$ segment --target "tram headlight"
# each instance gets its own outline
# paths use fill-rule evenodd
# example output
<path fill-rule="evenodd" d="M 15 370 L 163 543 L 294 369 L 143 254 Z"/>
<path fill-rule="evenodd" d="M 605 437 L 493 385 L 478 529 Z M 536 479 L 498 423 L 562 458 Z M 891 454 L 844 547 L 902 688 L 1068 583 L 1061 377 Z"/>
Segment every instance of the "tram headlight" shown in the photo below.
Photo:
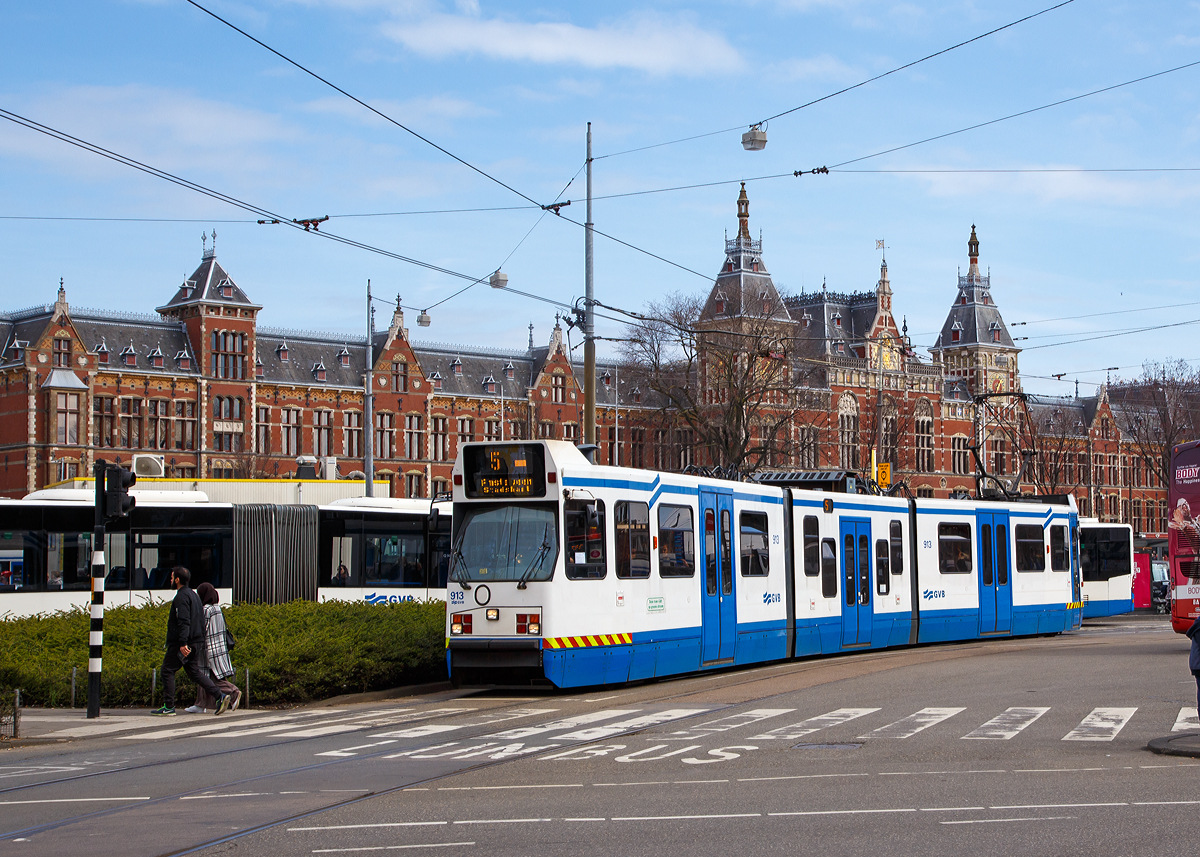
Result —
<path fill-rule="evenodd" d="M 472 614 L 452 614 L 451 621 L 450 632 L 452 636 L 463 635 L 468 635 L 472 633 Z"/>
<path fill-rule="evenodd" d="M 540 635 L 540 614 L 532 614 L 528 616 L 527 629 L 527 633 L 531 635 Z"/>
<path fill-rule="evenodd" d="M 486 619 L 490 621 L 497 621 L 499 618 L 499 610 L 496 608 L 488 608 L 486 611 Z"/>

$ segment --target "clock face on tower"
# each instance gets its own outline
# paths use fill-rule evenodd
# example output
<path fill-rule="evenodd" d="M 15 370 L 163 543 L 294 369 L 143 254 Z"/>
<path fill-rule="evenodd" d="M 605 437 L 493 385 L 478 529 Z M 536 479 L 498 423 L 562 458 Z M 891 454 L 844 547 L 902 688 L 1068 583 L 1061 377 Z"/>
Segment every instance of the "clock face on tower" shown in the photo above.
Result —
<path fill-rule="evenodd" d="M 997 376 L 992 383 L 992 388 L 994 392 L 999 392 L 1003 390 L 1003 379 Z"/>

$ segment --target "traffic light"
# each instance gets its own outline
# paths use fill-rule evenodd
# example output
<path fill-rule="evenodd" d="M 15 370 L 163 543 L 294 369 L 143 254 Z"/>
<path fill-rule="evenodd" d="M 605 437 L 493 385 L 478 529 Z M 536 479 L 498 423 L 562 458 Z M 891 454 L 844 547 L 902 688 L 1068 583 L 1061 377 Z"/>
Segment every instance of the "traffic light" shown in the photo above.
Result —
<path fill-rule="evenodd" d="M 129 496 L 129 488 L 136 483 L 136 475 L 116 464 L 107 464 L 105 470 L 104 513 L 106 519 L 122 517 L 127 517 L 136 502 L 135 498 Z"/>

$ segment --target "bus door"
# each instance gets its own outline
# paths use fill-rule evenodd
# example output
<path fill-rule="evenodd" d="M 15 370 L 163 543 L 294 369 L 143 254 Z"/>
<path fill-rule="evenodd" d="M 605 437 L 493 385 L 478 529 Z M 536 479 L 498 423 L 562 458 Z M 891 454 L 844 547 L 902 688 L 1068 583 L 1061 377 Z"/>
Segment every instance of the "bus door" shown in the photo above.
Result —
<path fill-rule="evenodd" d="M 704 574 L 702 604 L 702 662 L 706 664 L 733 660 L 736 640 L 736 604 L 734 593 L 732 526 L 732 493 L 730 489 L 701 488 L 699 492 L 700 513 L 703 524 L 703 562 Z"/>
<path fill-rule="evenodd" d="M 871 570 L 871 535 L 869 520 L 841 519 L 840 530 L 842 549 L 844 592 L 844 602 L 842 606 L 842 646 L 868 645 L 871 641 L 873 620 Z"/>
<path fill-rule="evenodd" d="M 977 526 L 979 542 L 979 572 L 980 634 L 1010 633 L 1012 610 L 1011 563 L 1009 552 L 1009 516 L 1007 512 L 977 512 Z"/>

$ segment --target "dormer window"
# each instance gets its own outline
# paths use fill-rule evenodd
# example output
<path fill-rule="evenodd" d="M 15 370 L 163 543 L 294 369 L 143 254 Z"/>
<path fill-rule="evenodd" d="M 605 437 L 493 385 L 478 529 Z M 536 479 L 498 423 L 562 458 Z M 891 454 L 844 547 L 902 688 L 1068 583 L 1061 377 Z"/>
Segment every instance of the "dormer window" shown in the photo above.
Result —
<path fill-rule="evenodd" d="M 22 358 L 24 349 L 28 346 L 28 342 L 14 339 L 11 344 L 8 351 L 9 359 L 18 360 Z"/>
<path fill-rule="evenodd" d="M 288 362 L 288 347 L 286 341 L 278 346 L 276 350 L 278 358 L 282 362 Z"/>
<path fill-rule="evenodd" d="M 314 364 L 311 370 L 316 380 L 322 382 L 326 381 L 327 375 L 327 370 L 322 361 L 319 361 Z"/>
<path fill-rule="evenodd" d="M 256 358 L 255 363 L 255 375 L 257 379 L 262 379 L 265 374 L 265 367 L 261 359 Z"/>
<path fill-rule="evenodd" d="M 715 313 L 720 315 L 725 313 L 725 301 L 720 299 L 715 302 Z"/>
<path fill-rule="evenodd" d="M 483 386 L 486 393 L 491 394 L 496 394 L 496 382 L 493 376 L 489 375 L 483 380 Z"/>
<path fill-rule="evenodd" d="M 504 372 L 506 379 L 511 380 L 514 378 L 515 368 L 511 362 L 508 362 L 504 368 Z"/>
<path fill-rule="evenodd" d="M 635 387 L 632 391 L 631 395 L 634 403 L 641 403 L 641 393 L 639 388 Z"/>
<path fill-rule="evenodd" d="M 460 359 L 456 358 L 451 364 L 451 368 L 455 377 L 462 377 L 463 371 L 463 365 Z"/>
<path fill-rule="evenodd" d="M 803 322 L 806 329 L 811 327 L 812 320 L 812 316 L 807 312 L 805 312 L 802 317 Z"/>
<path fill-rule="evenodd" d="M 965 294 L 961 296 L 961 301 L 960 301 L 962 305 L 967 305 L 968 301 L 968 299 L 966 295 Z"/>
<path fill-rule="evenodd" d="M 842 318 L 840 313 L 835 313 L 832 317 L 833 322 L 835 327 L 840 328 L 842 327 Z"/>
<path fill-rule="evenodd" d="M 845 355 L 845 343 L 840 341 L 837 345 L 837 353 L 840 355 Z"/>
<path fill-rule="evenodd" d="M 221 297 L 229 299 L 233 297 L 234 289 L 232 282 L 228 279 L 223 279 L 218 285 L 218 289 Z"/>
<path fill-rule="evenodd" d="M 345 345 L 338 356 L 341 366 L 345 367 L 349 367 L 350 363 L 350 353 Z"/>
<path fill-rule="evenodd" d="M 160 348 L 156 347 L 148 356 L 152 367 L 157 368 L 163 368 L 164 364 L 164 356 Z"/>
<path fill-rule="evenodd" d="M 102 341 L 94 350 L 99 365 L 107 365 L 109 361 L 109 351 L 103 338 Z"/>
<path fill-rule="evenodd" d="M 606 370 L 604 374 L 601 379 L 605 387 L 610 387 L 612 383 L 612 375 Z"/>
<path fill-rule="evenodd" d="M 188 299 L 192 298 L 196 289 L 196 285 L 194 281 L 188 280 L 183 283 L 182 288 L 183 298 Z"/>
<path fill-rule="evenodd" d="M 442 390 L 442 385 L 443 379 L 439 372 L 435 371 L 427 378 L 430 383 L 433 390 L 438 391 Z"/>
<path fill-rule="evenodd" d="M 175 359 L 180 370 L 191 370 L 191 357 L 184 349 L 176 354 Z"/>
<path fill-rule="evenodd" d="M 951 332 L 951 342 L 958 342 L 960 339 L 960 331 L 954 328 Z"/>
<path fill-rule="evenodd" d="M 122 350 L 121 355 L 122 361 L 125 366 L 130 367 L 136 366 L 137 360 L 137 355 L 131 340 L 129 347 Z"/>

